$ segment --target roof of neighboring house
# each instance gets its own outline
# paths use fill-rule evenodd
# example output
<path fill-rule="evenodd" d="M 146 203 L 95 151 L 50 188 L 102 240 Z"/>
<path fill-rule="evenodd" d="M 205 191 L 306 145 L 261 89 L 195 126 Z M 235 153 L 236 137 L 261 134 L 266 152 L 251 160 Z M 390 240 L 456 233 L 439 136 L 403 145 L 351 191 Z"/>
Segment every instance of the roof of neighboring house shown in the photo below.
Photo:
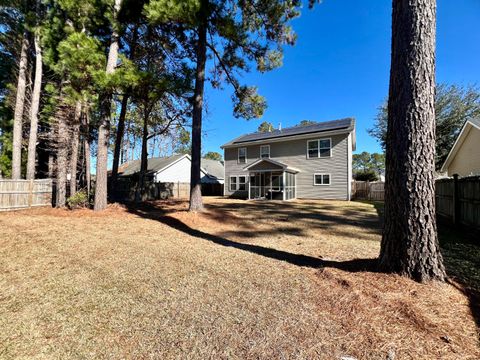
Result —
<path fill-rule="evenodd" d="M 464 124 L 461 130 L 444 163 L 441 168 L 441 172 L 445 172 L 448 168 L 451 162 L 452 162 L 466 137 L 471 128 L 475 128 L 480 130 L 480 118 L 473 119 L 468 119 Z"/>
<path fill-rule="evenodd" d="M 170 156 L 166 157 L 162 157 L 150 158 L 148 160 L 147 172 L 151 173 L 157 172 L 171 165 L 189 155 L 181 154 L 177 154 Z M 127 176 L 132 175 L 140 171 L 141 164 L 140 160 L 134 160 L 123 164 L 124 168 L 119 169 L 119 173 L 123 176 Z"/>
<path fill-rule="evenodd" d="M 148 160 L 147 173 L 156 173 L 170 166 L 184 158 L 191 160 L 190 155 L 186 154 L 178 154 L 166 157 L 149 158 Z M 202 171 L 212 178 L 219 179 L 224 179 L 224 164 L 220 161 L 208 159 L 201 159 L 201 167 Z M 119 166 L 119 174 L 122 176 L 129 176 L 139 172 L 140 170 L 140 160 L 134 160 Z"/>
<path fill-rule="evenodd" d="M 215 160 L 203 158 L 202 160 L 201 158 L 201 165 L 202 169 L 204 169 L 208 175 L 217 179 L 224 179 L 224 165 L 222 161 Z"/>
<path fill-rule="evenodd" d="M 322 122 L 306 125 L 302 125 L 281 129 L 276 129 L 270 132 L 257 132 L 243 135 L 223 145 L 221 148 L 239 144 L 238 145 L 249 142 L 260 142 L 265 140 L 288 137 L 302 135 L 312 134 L 322 132 L 341 130 L 350 131 L 354 130 L 355 124 L 355 118 L 344 118 L 344 119 Z"/>

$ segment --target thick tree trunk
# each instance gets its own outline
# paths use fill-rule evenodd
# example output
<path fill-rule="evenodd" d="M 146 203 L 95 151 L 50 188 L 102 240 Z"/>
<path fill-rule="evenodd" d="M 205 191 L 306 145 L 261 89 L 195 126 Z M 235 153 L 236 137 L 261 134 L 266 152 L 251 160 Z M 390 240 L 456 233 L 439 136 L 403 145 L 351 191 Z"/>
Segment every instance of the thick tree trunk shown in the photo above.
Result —
<path fill-rule="evenodd" d="M 57 134 L 57 170 L 56 185 L 57 189 L 56 194 L 56 207 L 61 208 L 65 207 L 66 203 L 66 187 L 67 177 L 68 155 L 68 128 L 66 116 L 67 115 L 65 111 L 59 110 L 57 116 L 58 125 Z"/>
<path fill-rule="evenodd" d="M 192 143 L 191 156 L 192 160 L 191 167 L 190 201 L 189 211 L 203 211 L 203 203 L 201 191 L 201 175 L 200 171 L 201 163 L 201 143 L 202 121 L 203 102 L 205 77 L 206 57 L 207 29 L 206 20 L 198 27 L 198 37 L 196 53 L 197 59 L 194 98 L 192 121 Z"/>
<path fill-rule="evenodd" d="M 80 101 L 77 101 L 75 109 L 74 122 L 72 128 L 71 146 L 70 165 L 70 196 L 73 196 L 77 191 L 77 176 L 78 156 L 79 142 L 80 130 L 80 126 L 82 110 L 82 106 Z"/>
<path fill-rule="evenodd" d="M 136 203 L 141 203 L 144 192 L 145 184 L 145 177 L 148 167 L 148 147 L 147 149 L 148 141 L 148 123 L 150 111 L 146 108 L 144 111 L 144 119 L 142 139 L 141 160 L 141 164 L 139 176 L 139 181 L 136 193 L 135 200 Z"/>
<path fill-rule="evenodd" d="M 112 94 L 108 93 L 102 96 L 100 103 L 100 124 L 98 132 L 97 160 L 96 173 L 96 181 L 94 207 L 95 212 L 103 210 L 107 207 L 107 186 L 108 146 L 111 116 L 111 108 Z M 115 25 L 113 27 L 106 69 L 106 73 L 110 74 L 114 72 L 117 63 L 119 43 L 119 35 Z M 121 4 L 121 0 L 115 0 L 115 18 L 120 8 Z"/>
<path fill-rule="evenodd" d="M 38 113 L 42 79 L 42 57 L 39 34 L 37 33 L 34 38 L 35 54 L 35 72 L 34 85 L 31 102 L 30 113 L 30 128 L 28 149 L 27 168 L 26 179 L 35 179 L 36 157 L 37 134 L 38 130 Z"/>
<path fill-rule="evenodd" d="M 120 153 L 122 148 L 125 129 L 125 121 L 127 110 L 129 94 L 128 92 L 125 92 L 122 99 L 121 109 L 118 122 L 115 144 L 114 152 L 112 169 L 111 178 L 111 191 L 113 192 L 115 191 L 116 183 L 118 175 L 118 170 L 120 159 Z"/>
<path fill-rule="evenodd" d="M 386 159 L 385 210 L 385 222 L 380 255 L 380 265 L 383 270 L 395 272 L 408 276 L 418 281 L 437 280 L 445 280 L 445 272 L 437 238 L 435 211 L 434 171 L 435 167 L 435 117 L 434 104 L 435 82 L 435 52 L 436 0 L 393 0 L 392 49 L 388 119 Z"/>
<path fill-rule="evenodd" d="M 12 161 L 12 179 L 21 179 L 21 161 L 22 139 L 22 129 L 26 87 L 26 74 L 28 59 L 28 54 L 27 54 L 29 45 L 28 34 L 25 30 L 23 36 L 20 56 L 16 98 L 14 116 L 13 138 Z"/>

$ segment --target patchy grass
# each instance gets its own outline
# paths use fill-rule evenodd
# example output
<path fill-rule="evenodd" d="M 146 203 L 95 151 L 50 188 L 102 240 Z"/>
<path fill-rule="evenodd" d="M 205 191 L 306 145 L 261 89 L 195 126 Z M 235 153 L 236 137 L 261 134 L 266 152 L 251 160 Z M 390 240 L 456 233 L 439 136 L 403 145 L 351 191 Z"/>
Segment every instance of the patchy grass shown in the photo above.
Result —
<path fill-rule="evenodd" d="M 101 215 L 87 210 L 70 211 L 46 209 L 0 214 L 0 358 L 122 358 L 263 359 L 286 358 L 309 359 L 337 359 L 348 355 L 363 359 L 386 359 L 388 354 L 398 359 L 479 359 L 478 331 L 472 312 L 471 300 L 461 290 L 461 286 L 437 283 L 422 285 L 401 277 L 373 272 L 374 259 L 379 251 L 380 227 L 375 207 L 369 204 L 328 201 L 298 201 L 285 203 L 208 199 L 206 213 L 189 214 L 183 202 L 154 203 L 140 209 L 112 206 Z"/>

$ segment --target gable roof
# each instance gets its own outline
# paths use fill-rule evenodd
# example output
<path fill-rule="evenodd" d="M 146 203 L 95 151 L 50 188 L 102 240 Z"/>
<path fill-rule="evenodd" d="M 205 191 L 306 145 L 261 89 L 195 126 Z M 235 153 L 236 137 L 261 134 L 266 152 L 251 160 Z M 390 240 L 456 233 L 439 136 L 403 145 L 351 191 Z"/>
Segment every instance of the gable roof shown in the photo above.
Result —
<path fill-rule="evenodd" d="M 300 171 L 285 164 L 278 161 L 273 160 L 269 158 L 261 158 L 248 165 L 243 168 L 245 170 L 249 170 L 256 167 L 258 165 L 264 163 L 268 163 L 281 169 L 289 172 L 296 173 L 300 172 Z M 273 170 L 278 170 L 274 168 Z"/>
<path fill-rule="evenodd" d="M 355 126 L 355 118 L 344 118 L 344 119 L 322 122 L 306 125 L 302 125 L 281 129 L 276 129 L 270 132 L 257 132 L 243 135 L 234 139 L 231 141 L 221 146 L 222 148 L 232 146 L 253 142 L 261 142 L 273 139 L 279 139 L 296 136 L 312 134 L 330 131 L 336 131 L 349 132 L 354 130 Z"/>
<path fill-rule="evenodd" d="M 148 158 L 147 173 L 154 173 L 162 170 L 165 168 L 170 166 L 179 161 L 185 157 L 189 156 L 185 154 L 178 154 L 166 157 Z M 134 160 L 123 164 L 124 169 L 121 173 L 122 176 L 127 176 L 132 175 L 140 171 L 141 164 L 141 160 Z"/>
<path fill-rule="evenodd" d="M 466 137 L 472 128 L 475 128 L 480 131 L 480 117 L 475 119 L 468 119 L 464 124 L 457 138 L 444 163 L 441 168 L 440 172 L 445 172 L 455 157 L 458 151 L 462 145 Z"/>
<path fill-rule="evenodd" d="M 184 158 L 186 158 L 191 161 L 190 155 L 186 154 L 177 154 L 173 156 L 149 158 L 148 160 L 147 173 L 155 173 L 160 172 L 176 163 Z M 224 179 L 224 167 L 223 162 L 209 159 L 201 159 L 201 171 L 205 173 L 208 176 L 217 179 Z M 141 163 L 140 160 L 134 160 L 121 165 L 119 168 L 119 174 L 122 176 L 129 176 L 134 174 L 140 172 Z"/>
<path fill-rule="evenodd" d="M 201 160 L 201 168 L 204 169 L 207 174 L 211 177 L 218 179 L 224 179 L 224 165 L 222 161 L 215 160 L 203 158 Z"/>

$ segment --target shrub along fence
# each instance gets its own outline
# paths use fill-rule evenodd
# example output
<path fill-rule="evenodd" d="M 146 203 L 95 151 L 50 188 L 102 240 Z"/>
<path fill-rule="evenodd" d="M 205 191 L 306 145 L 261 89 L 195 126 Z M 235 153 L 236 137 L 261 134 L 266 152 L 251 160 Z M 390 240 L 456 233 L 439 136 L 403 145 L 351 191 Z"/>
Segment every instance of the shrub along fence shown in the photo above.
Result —
<path fill-rule="evenodd" d="M 18 180 L 0 179 L 0 211 L 15 210 L 41 206 L 52 206 L 52 179 L 24 180 Z"/>
<path fill-rule="evenodd" d="M 436 212 L 439 217 L 457 226 L 465 226 L 480 230 L 480 176 L 476 176 L 460 178 L 456 175 L 452 178 L 440 179 L 436 181 Z"/>

